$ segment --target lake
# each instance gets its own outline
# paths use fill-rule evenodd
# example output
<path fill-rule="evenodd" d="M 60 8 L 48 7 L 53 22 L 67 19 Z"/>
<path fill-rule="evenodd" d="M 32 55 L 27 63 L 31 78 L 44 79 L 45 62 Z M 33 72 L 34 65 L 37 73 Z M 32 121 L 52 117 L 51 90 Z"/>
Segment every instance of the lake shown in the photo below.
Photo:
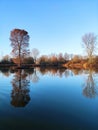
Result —
<path fill-rule="evenodd" d="M 18 130 L 22 129 L 27 130 L 41 130 L 39 129 L 48 130 L 98 130 L 98 74 L 94 72 L 91 70 L 86 71 L 82 70 L 72 70 L 62 69 L 52 68 L 54 69 L 48 68 L 49 69 L 41 68 L 34 68 L 36 69 L 28 70 L 14 70 L 16 71 L 4 69 L 0 70 L 0 129 L 3 130 Z"/>

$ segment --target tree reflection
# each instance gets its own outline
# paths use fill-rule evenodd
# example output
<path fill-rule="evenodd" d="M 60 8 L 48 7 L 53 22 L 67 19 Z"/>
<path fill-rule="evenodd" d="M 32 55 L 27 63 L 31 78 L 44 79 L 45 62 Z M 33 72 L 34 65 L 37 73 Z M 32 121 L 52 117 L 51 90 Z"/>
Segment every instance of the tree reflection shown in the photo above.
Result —
<path fill-rule="evenodd" d="M 64 73 L 65 77 L 67 78 L 70 74 L 69 70 L 67 68 Z"/>
<path fill-rule="evenodd" d="M 32 75 L 32 81 L 33 83 L 37 83 L 39 80 L 39 78 L 36 71 L 36 67 L 34 70 L 34 73 Z"/>
<path fill-rule="evenodd" d="M 76 69 L 71 69 L 71 71 L 72 71 L 74 75 L 79 75 L 83 73 L 83 70 L 82 69 L 78 69 L 74 68 Z"/>
<path fill-rule="evenodd" d="M 13 89 L 11 95 L 12 101 L 11 99 L 11 104 L 16 107 L 25 107 L 28 103 L 30 101 L 29 90 L 29 80 L 27 79 L 27 75 L 24 70 L 19 69 L 16 73 L 15 72 L 14 78 L 12 82 L 12 85 Z"/>
<path fill-rule="evenodd" d="M 2 67 L 0 70 L 3 75 L 7 77 L 11 76 L 10 75 L 10 73 L 9 69 L 5 68 L 3 69 Z"/>
<path fill-rule="evenodd" d="M 83 94 L 85 96 L 89 98 L 94 98 L 98 95 L 97 92 L 97 88 L 95 80 L 93 76 L 93 72 L 90 70 L 89 69 L 89 74 L 86 81 L 84 85 Z"/>
<path fill-rule="evenodd" d="M 37 68 L 37 72 L 38 71 L 42 74 L 40 75 L 44 75 L 48 74 L 52 76 L 59 76 L 60 78 L 64 76 L 67 77 L 70 75 L 69 70 L 65 68 L 61 67 L 63 68 L 53 67 L 39 67 L 41 68 Z"/>

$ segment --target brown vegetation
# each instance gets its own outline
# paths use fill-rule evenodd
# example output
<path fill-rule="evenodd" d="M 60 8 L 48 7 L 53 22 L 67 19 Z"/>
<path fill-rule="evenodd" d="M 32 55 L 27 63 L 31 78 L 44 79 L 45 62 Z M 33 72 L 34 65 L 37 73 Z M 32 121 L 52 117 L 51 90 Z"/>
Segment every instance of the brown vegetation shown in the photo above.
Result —
<path fill-rule="evenodd" d="M 87 52 L 87 56 L 85 57 L 79 56 L 81 55 L 76 55 L 65 53 L 66 54 L 58 53 L 60 54 L 43 55 L 39 57 L 38 58 L 39 52 L 39 50 L 35 48 L 34 48 L 30 53 L 28 48 L 29 46 L 29 36 L 27 31 L 20 29 L 15 29 L 11 31 L 10 38 L 12 48 L 12 52 L 13 58 L 9 58 L 11 57 L 8 55 L 4 56 L 0 62 L 0 66 L 2 67 L 6 66 L 8 67 L 13 66 L 17 66 L 19 68 L 30 68 L 38 66 L 43 67 L 55 67 L 60 68 L 77 69 L 92 69 L 92 68 L 97 70 L 98 68 L 97 66 L 98 62 L 98 56 L 94 56 L 94 53 L 97 47 L 97 36 L 92 33 L 85 34 L 82 38 L 83 46 L 85 49 L 86 54 Z"/>

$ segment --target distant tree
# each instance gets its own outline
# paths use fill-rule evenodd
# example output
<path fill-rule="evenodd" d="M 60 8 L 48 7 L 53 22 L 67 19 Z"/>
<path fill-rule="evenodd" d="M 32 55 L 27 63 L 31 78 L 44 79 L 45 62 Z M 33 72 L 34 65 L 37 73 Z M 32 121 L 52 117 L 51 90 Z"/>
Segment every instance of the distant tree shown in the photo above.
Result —
<path fill-rule="evenodd" d="M 33 49 L 32 50 L 31 55 L 33 56 L 34 60 L 35 64 L 36 62 L 37 57 L 39 54 L 39 50 L 35 48 Z"/>
<path fill-rule="evenodd" d="M 98 65 L 98 56 L 95 56 L 93 60 L 96 65 Z"/>
<path fill-rule="evenodd" d="M 23 63 L 26 64 L 34 64 L 34 59 L 31 57 L 27 57 L 23 59 Z"/>
<path fill-rule="evenodd" d="M 27 31 L 19 29 L 15 29 L 11 31 L 10 37 L 11 45 L 13 49 L 12 48 L 12 53 L 14 57 L 19 58 L 19 64 L 18 62 L 19 68 L 21 66 L 22 58 L 28 55 L 29 54 L 29 50 L 27 49 L 29 45 L 29 36 Z"/>
<path fill-rule="evenodd" d="M 3 59 L 7 61 L 11 60 L 10 59 L 10 56 L 9 55 L 5 55 L 4 57 L 3 55 Z"/>
<path fill-rule="evenodd" d="M 3 56 L 0 62 L 2 64 L 13 64 L 13 63 L 9 55 L 4 55 L 6 56 Z"/>
<path fill-rule="evenodd" d="M 75 56 L 73 54 L 69 54 L 69 60 L 73 60 L 71 59 Z"/>
<path fill-rule="evenodd" d="M 56 55 L 57 54 L 51 54 L 49 58 L 50 59 L 50 63 L 55 64 L 57 65 L 58 63 L 58 59 Z"/>
<path fill-rule="evenodd" d="M 89 34 L 85 34 L 82 38 L 83 46 L 84 47 L 87 54 L 90 62 L 92 62 L 92 58 L 94 53 L 96 49 L 97 43 L 97 36 L 93 33 L 87 33 Z"/>
<path fill-rule="evenodd" d="M 69 59 L 69 54 L 67 53 L 64 54 L 64 58 L 67 62 Z"/>
<path fill-rule="evenodd" d="M 58 62 L 60 63 L 64 63 L 65 61 L 65 60 L 62 53 L 59 53 L 58 56 Z"/>
<path fill-rule="evenodd" d="M 78 55 L 74 55 L 72 59 L 72 61 L 77 63 L 81 61 L 82 57 Z"/>
<path fill-rule="evenodd" d="M 48 57 L 46 55 L 42 55 L 38 60 L 38 64 L 43 65 L 45 65 L 48 61 Z"/>

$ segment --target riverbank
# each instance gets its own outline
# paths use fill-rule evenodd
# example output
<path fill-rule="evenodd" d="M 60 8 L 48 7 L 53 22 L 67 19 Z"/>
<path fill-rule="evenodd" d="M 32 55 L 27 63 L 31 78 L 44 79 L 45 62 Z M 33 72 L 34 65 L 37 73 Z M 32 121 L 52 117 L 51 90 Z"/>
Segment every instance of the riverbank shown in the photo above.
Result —
<path fill-rule="evenodd" d="M 1 68 L 5 69 L 7 68 L 18 69 L 31 69 L 36 67 L 45 68 L 58 68 L 73 69 L 81 69 L 88 70 L 89 69 L 98 70 L 98 62 L 88 63 L 90 62 L 86 61 L 80 60 L 82 61 L 78 62 L 69 61 L 65 63 L 51 64 L 22 64 L 20 68 L 17 64 L 0 64 L 0 68 L 3 69 Z"/>
<path fill-rule="evenodd" d="M 72 62 L 70 61 L 66 63 L 61 66 L 68 68 L 66 69 L 88 69 L 86 70 L 91 69 L 93 69 L 96 70 L 94 69 L 98 70 L 98 62 L 93 62 L 91 63 L 83 61 L 79 62 Z"/>

